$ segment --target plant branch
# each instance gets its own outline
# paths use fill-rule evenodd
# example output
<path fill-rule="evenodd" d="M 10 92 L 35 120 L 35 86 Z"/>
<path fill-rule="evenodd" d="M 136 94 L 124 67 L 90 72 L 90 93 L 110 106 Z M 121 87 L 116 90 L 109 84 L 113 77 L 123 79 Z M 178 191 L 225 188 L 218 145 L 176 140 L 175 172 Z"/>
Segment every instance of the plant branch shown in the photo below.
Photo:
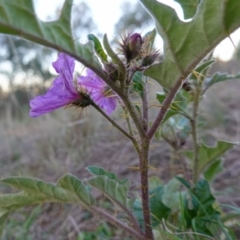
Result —
<path fill-rule="evenodd" d="M 111 124 L 115 127 L 124 135 L 128 138 L 135 144 L 137 144 L 137 143 L 134 137 L 132 136 L 128 133 L 121 127 L 111 118 L 94 102 L 92 101 L 91 105 L 106 118 Z"/>
<path fill-rule="evenodd" d="M 151 139 L 154 135 L 162 121 L 163 121 L 166 114 L 169 109 L 170 108 L 173 101 L 175 97 L 182 85 L 184 81 L 184 79 L 180 78 L 169 92 L 164 101 L 162 105 L 162 107 L 159 112 L 155 120 L 147 134 L 148 138 Z"/>
<path fill-rule="evenodd" d="M 144 84 L 143 90 L 142 103 L 142 108 L 143 114 L 142 112 L 143 123 L 143 127 L 146 132 L 148 131 L 148 97 L 147 99 L 148 93 L 148 86 L 147 77 L 144 79 L 146 80 Z"/>
<path fill-rule="evenodd" d="M 95 213 L 99 215 L 117 227 L 123 230 L 128 233 L 135 239 L 140 240 L 138 239 L 143 240 L 145 239 L 144 235 L 141 234 L 132 228 L 128 226 L 123 223 L 106 212 L 94 206 L 93 206 L 89 209 L 94 213 Z"/>
<path fill-rule="evenodd" d="M 152 240 L 154 239 L 153 234 L 151 222 L 150 204 L 149 201 L 149 191 L 148 176 L 148 172 L 149 152 L 149 148 L 150 142 L 148 138 L 144 138 L 141 143 L 142 149 L 141 148 L 140 163 L 140 173 L 141 181 L 142 201 L 142 205 L 143 213 L 145 228 L 145 232 L 146 240 Z"/>

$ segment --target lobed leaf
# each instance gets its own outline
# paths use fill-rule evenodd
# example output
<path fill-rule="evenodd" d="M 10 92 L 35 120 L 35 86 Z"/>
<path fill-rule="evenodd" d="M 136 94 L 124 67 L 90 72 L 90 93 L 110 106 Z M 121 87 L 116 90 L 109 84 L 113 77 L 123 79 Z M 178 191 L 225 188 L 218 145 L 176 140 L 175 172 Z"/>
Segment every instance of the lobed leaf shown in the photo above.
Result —
<path fill-rule="evenodd" d="M 62 9 L 60 18 L 56 21 L 48 22 L 43 22 L 36 16 L 33 5 L 33 1 L 29 0 L 22 0 L 14 1 L 4 0 L 0 0 L 0 33 L 14 35 L 40 44 L 57 50 L 58 51 L 65 52 L 73 57 L 82 63 L 86 66 L 92 69 L 101 69 L 101 66 L 97 58 L 94 53 L 94 45 L 92 41 L 85 44 L 81 44 L 74 40 L 72 33 L 71 26 L 71 14 L 72 0 L 66 0 Z"/>
<path fill-rule="evenodd" d="M 184 14 L 184 18 L 187 19 L 192 18 L 195 14 L 197 9 L 198 3 L 199 5 L 200 0 L 188 0 L 190 1 L 182 0 L 173 0 L 176 2 L 180 4 L 183 10 Z"/>
<path fill-rule="evenodd" d="M 94 203 L 94 199 L 85 187 L 82 182 L 74 176 L 68 173 L 58 180 L 57 185 L 45 182 L 37 179 L 20 177 L 13 177 L 2 179 L 1 182 L 8 184 L 13 187 L 24 191 L 24 193 L 20 193 L 12 195 L 2 195 L 2 201 L 8 197 L 12 197 L 13 205 L 15 199 L 20 196 L 21 201 L 18 202 L 23 205 L 25 201 L 28 204 L 34 204 L 45 201 L 56 202 L 64 202 L 81 204 L 85 206 L 88 206 Z M 0 200 L 1 203 L 1 197 Z"/>
<path fill-rule="evenodd" d="M 102 175 L 103 176 L 95 176 L 87 180 L 88 183 L 92 186 L 98 189 L 104 193 L 109 199 L 116 203 L 120 206 L 122 205 L 127 208 L 130 209 L 131 209 L 131 205 L 132 203 L 130 199 L 128 198 L 129 182 L 121 183 L 118 181 L 114 179 L 112 179 L 106 176 Z"/>
<path fill-rule="evenodd" d="M 154 18 L 156 26 L 158 32 L 164 40 L 164 61 L 160 64 L 153 65 L 146 70 L 144 74 L 156 80 L 165 88 L 172 88 L 177 81 L 184 80 L 194 69 L 201 60 L 221 41 L 234 31 L 240 26 L 240 20 L 239 16 L 240 8 L 240 1 L 236 1 L 232 0 L 228 1 L 210 0 L 202 0 L 198 6 L 198 10 L 191 22 L 184 22 L 180 21 L 176 14 L 175 10 L 168 6 L 155 0 L 140 0 Z"/>
<path fill-rule="evenodd" d="M 118 183 L 123 184 L 128 183 L 128 179 L 124 179 L 122 180 L 118 179 L 116 175 L 114 173 L 110 172 L 107 171 L 102 168 L 95 166 L 90 166 L 86 168 L 91 174 L 98 176 L 105 176 L 109 178 L 109 179 L 116 180 Z"/>

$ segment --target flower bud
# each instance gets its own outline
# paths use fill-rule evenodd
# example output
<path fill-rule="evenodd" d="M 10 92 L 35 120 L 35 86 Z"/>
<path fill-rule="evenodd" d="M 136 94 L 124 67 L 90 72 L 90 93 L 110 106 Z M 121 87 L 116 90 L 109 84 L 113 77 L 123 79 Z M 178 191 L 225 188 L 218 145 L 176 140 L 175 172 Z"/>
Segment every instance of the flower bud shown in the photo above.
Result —
<path fill-rule="evenodd" d="M 143 40 L 140 34 L 136 33 L 135 33 L 131 35 L 126 39 L 125 51 L 125 55 L 127 59 L 127 60 L 131 60 L 137 57 L 139 54 L 140 53 L 143 42 Z"/>
<path fill-rule="evenodd" d="M 142 61 L 141 67 L 146 67 L 152 65 L 159 56 L 159 54 L 160 53 L 156 52 L 155 53 L 148 55 L 145 56 Z"/>

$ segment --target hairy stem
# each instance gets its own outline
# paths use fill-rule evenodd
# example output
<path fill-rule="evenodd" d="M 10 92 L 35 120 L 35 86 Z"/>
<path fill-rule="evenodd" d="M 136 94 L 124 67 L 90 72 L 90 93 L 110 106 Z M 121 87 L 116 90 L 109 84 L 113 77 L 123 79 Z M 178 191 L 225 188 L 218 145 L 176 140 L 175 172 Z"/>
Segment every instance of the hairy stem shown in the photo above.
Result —
<path fill-rule="evenodd" d="M 149 200 L 149 193 L 148 174 L 148 170 L 149 152 L 149 148 L 150 142 L 147 138 L 143 138 L 145 139 L 142 139 L 141 145 L 140 166 L 141 187 L 142 197 L 142 205 L 143 213 L 145 228 L 145 232 L 146 240 L 154 240 L 153 235 L 151 223 L 150 205 Z"/>
<path fill-rule="evenodd" d="M 127 132 L 120 126 L 111 118 L 95 103 L 92 101 L 91 105 L 106 118 L 111 124 L 115 127 L 123 134 L 132 141 L 133 144 L 135 148 L 138 148 L 138 144 L 135 138 Z"/>
<path fill-rule="evenodd" d="M 143 123 L 143 127 L 146 132 L 148 131 L 148 97 L 147 99 L 148 93 L 148 87 L 147 76 L 146 79 L 145 84 L 143 90 L 142 104 L 142 108 L 143 114 L 142 112 Z"/>
<path fill-rule="evenodd" d="M 128 233 L 135 239 L 139 240 L 145 240 L 145 237 L 137 231 L 133 229 L 133 228 L 126 225 L 111 215 L 101 209 L 94 206 L 92 206 L 91 209 L 92 212 L 97 214 L 105 219 L 112 224 Z"/>
<path fill-rule="evenodd" d="M 198 123 L 198 113 L 199 103 L 201 95 L 201 90 L 200 86 L 196 86 L 194 95 L 193 110 L 192 116 L 192 120 L 190 120 L 192 131 L 193 153 L 194 151 L 193 168 L 193 181 L 195 184 L 198 180 L 198 170 L 199 164 L 199 142 L 197 129 Z"/>
<path fill-rule="evenodd" d="M 178 80 L 175 85 L 174 85 L 172 89 L 171 88 L 163 103 L 163 105 L 158 114 L 147 135 L 149 139 L 153 139 L 152 138 L 156 132 L 159 126 L 164 119 L 165 116 L 167 112 L 171 106 L 172 103 L 175 97 L 182 85 L 184 81 L 183 79 L 178 79 Z"/>

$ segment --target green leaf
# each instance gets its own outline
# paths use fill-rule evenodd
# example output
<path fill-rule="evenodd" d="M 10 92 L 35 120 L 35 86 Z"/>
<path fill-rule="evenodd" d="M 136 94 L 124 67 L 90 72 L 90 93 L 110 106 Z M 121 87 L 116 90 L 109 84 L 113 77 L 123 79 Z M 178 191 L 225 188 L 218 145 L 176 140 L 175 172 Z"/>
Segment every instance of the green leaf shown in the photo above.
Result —
<path fill-rule="evenodd" d="M 5 223 L 8 217 L 9 213 L 9 211 L 5 209 L 0 208 L 0 237 L 1 239 L 4 231 Z"/>
<path fill-rule="evenodd" d="M 187 19 L 191 18 L 195 15 L 197 8 L 198 5 L 200 0 L 192 0 L 188 1 L 184 0 L 173 0 L 176 2 L 180 4 L 183 10 L 184 14 L 184 18 Z"/>
<path fill-rule="evenodd" d="M 180 193 L 180 188 L 181 184 L 180 183 L 177 179 L 173 178 L 167 183 L 163 186 L 164 190 L 164 193 L 162 197 L 162 201 L 166 206 L 170 208 L 172 212 L 175 212 L 179 210 L 181 205 L 181 199 L 180 194 L 183 195 L 183 192 Z"/>
<path fill-rule="evenodd" d="M 205 180 L 200 180 L 189 192 L 191 195 L 191 200 L 189 201 L 192 201 L 193 209 L 189 209 L 188 204 L 184 205 L 186 206 L 185 211 L 186 216 L 190 217 L 191 222 L 191 226 L 196 232 L 210 236 L 212 236 L 212 234 L 210 230 L 210 225 L 215 223 L 219 219 L 220 213 L 214 209 L 212 205 L 215 201 L 215 199 L 211 193 L 209 185 L 207 181 Z"/>
<path fill-rule="evenodd" d="M 222 155 L 227 151 L 232 148 L 235 144 L 230 142 L 222 141 L 217 141 L 216 145 L 212 147 L 209 147 L 209 146 L 202 143 L 199 148 L 199 160 L 198 171 L 198 175 L 203 172 L 208 165 L 213 163 L 218 160 L 221 155 Z M 190 159 L 193 161 L 193 159 L 194 155 L 192 151 L 183 151 L 183 155 L 184 154 Z"/>
<path fill-rule="evenodd" d="M 207 168 L 204 173 L 204 176 L 206 180 L 210 181 L 210 182 L 214 180 L 214 179 L 217 175 L 219 173 L 223 171 L 222 159 L 218 159 L 220 160 L 216 160 L 208 167 Z"/>
<path fill-rule="evenodd" d="M 150 208 L 151 214 L 152 226 L 155 227 L 163 220 L 161 219 L 167 219 L 170 213 L 171 213 L 171 209 L 163 203 L 163 202 L 162 198 L 164 193 L 164 189 L 163 186 L 160 186 L 150 191 Z M 133 207 L 133 212 L 135 216 L 138 221 L 140 226 L 143 228 L 144 226 L 144 221 L 143 217 L 142 204 L 140 200 L 138 199 L 135 200 Z"/>
<path fill-rule="evenodd" d="M 144 73 L 146 75 L 156 80 L 165 88 L 172 88 L 176 82 L 186 78 L 194 69 L 199 62 L 219 43 L 225 38 L 227 37 L 240 26 L 240 20 L 239 16 L 240 8 L 240 2 L 233 0 L 228 1 L 210 0 L 202 0 L 198 6 L 198 10 L 191 22 L 184 22 L 180 21 L 176 14 L 175 10 L 168 6 L 155 0 L 140 0 L 155 20 L 156 26 L 158 32 L 164 40 L 164 60 L 161 64 L 157 64 L 149 67 Z"/>
<path fill-rule="evenodd" d="M 189 189 L 191 186 L 191 185 L 188 181 L 181 177 L 177 176 L 176 175 L 176 179 L 181 183 L 187 188 Z"/>
<path fill-rule="evenodd" d="M 73 4 L 71 0 L 66 0 L 62 9 L 60 17 L 57 21 L 48 22 L 44 22 L 37 18 L 34 9 L 33 5 L 33 1 L 25 0 L 14 1 L 4 0 L 0 0 L 0 33 L 15 35 L 40 44 L 49 47 L 56 49 L 58 51 L 65 52 L 73 57 L 85 65 L 93 70 L 100 70 L 101 66 L 97 58 L 94 53 L 94 45 L 92 41 L 91 41 L 86 44 L 79 44 L 79 42 L 75 40 L 72 34 L 71 25 L 71 8 Z"/>
<path fill-rule="evenodd" d="M 216 60 L 208 60 L 203 62 L 198 66 L 196 68 L 190 76 L 190 79 L 197 81 L 201 81 L 202 83 L 203 79 L 207 76 L 205 76 L 202 74 L 204 70 L 208 69 L 215 61 Z"/>
<path fill-rule="evenodd" d="M 148 44 L 144 47 L 148 50 L 146 51 L 151 51 L 153 47 L 155 38 L 156 36 L 156 30 L 155 28 L 151 31 L 150 31 L 144 35 L 143 39 L 144 43 L 146 43 Z"/>
<path fill-rule="evenodd" d="M 88 183 L 92 186 L 100 190 L 111 200 L 119 205 L 120 207 L 123 206 L 131 210 L 132 200 L 128 198 L 129 182 L 127 179 L 121 180 L 118 179 L 114 173 L 105 171 L 104 169 L 93 166 L 87 168 L 92 174 L 97 175 L 87 180 Z"/>
<path fill-rule="evenodd" d="M 109 179 L 116 180 L 119 184 L 123 184 L 128 183 L 128 179 L 124 179 L 122 180 L 118 179 L 116 175 L 114 173 L 106 171 L 102 168 L 95 166 L 90 166 L 86 168 L 91 174 L 98 176 L 105 176 L 109 178 Z"/>
<path fill-rule="evenodd" d="M 143 92 L 145 83 L 143 73 L 138 71 L 134 74 L 134 75 L 132 79 L 132 90 L 137 93 L 142 97 L 143 97 Z"/>
<path fill-rule="evenodd" d="M 75 195 L 76 198 L 82 203 L 83 203 L 88 206 L 94 204 L 95 202 L 95 201 L 94 197 L 90 194 L 88 190 L 84 185 L 82 181 L 75 176 L 71 174 L 67 173 L 69 174 L 66 174 L 57 181 L 57 186 L 58 186 L 66 190 L 71 195 Z"/>
<path fill-rule="evenodd" d="M 95 50 L 97 54 L 101 59 L 104 62 L 108 62 L 106 53 L 104 51 L 100 42 L 97 37 L 93 34 L 89 34 L 88 36 L 88 40 L 92 40 L 94 43 Z"/>
<path fill-rule="evenodd" d="M 53 202 L 74 203 L 81 204 L 85 206 L 88 206 L 94 203 L 94 198 L 90 194 L 81 181 L 71 174 L 67 174 L 60 178 L 56 185 L 49 183 L 36 179 L 31 178 L 15 177 L 6 178 L 1 180 L 1 182 L 8 184 L 13 187 L 24 191 L 23 196 L 21 193 L 10 195 L 12 194 L 6 195 L 2 195 L 3 200 L 4 202 L 4 197 L 9 198 L 13 197 L 12 202 L 14 205 L 14 201 L 18 197 L 20 200 L 17 202 L 22 205 L 22 204 L 26 203 L 26 205 L 31 204 L 36 204 L 36 201 L 41 202 L 46 201 Z"/>
<path fill-rule="evenodd" d="M 153 226 L 157 226 L 162 220 L 163 219 L 167 219 L 168 217 L 171 212 L 171 210 L 168 206 L 164 204 L 163 199 L 164 191 L 164 187 L 162 186 L 160 186 L 154 189 L 155 190 L 150 191 L 150 207 L 152 222 Z"/>
<path fill-rule="evenodd" d="M 192 97 L 188 92 L 184 91 L 180 91 L 176 96 L 164 119 L 164 121 L 168 120 L 171 117 L 177 114 L 181 114 L 185 116 L 187 112 L 186 111 L 186 110 L 188 103 L 192 101 Z M 166 97 L 166 93 L 162 92 L 157 92 L 156 95 L 158 101 L 162 104 L 164 101 Z"/>
<path fill-rule="evenodd" d="M 7 209 L 10 210 L 14 210 L 21 207 L 29 205 L 43 203 L 46 199 L 46 197 L 40 193 L 36 194 L 37 193 L 18 192 L 20 193 L 8 194 L 1 194 L 0 197 L 0 204 L 1 208 Z"/>
<path fill-rule="evenodd" d="M 240 73 L 239 73 L 235 75 L 231 75 L 227 73 L 223 73 L 217 72 L 210 78 L 207 78 L 205 82 L 203 83 L 205 83 L 205 87 L 204 91 L 206 91 L 208 88 L 217 83 L 226 81 L 234 79 L 239 79 L 240 77 Z"/>

